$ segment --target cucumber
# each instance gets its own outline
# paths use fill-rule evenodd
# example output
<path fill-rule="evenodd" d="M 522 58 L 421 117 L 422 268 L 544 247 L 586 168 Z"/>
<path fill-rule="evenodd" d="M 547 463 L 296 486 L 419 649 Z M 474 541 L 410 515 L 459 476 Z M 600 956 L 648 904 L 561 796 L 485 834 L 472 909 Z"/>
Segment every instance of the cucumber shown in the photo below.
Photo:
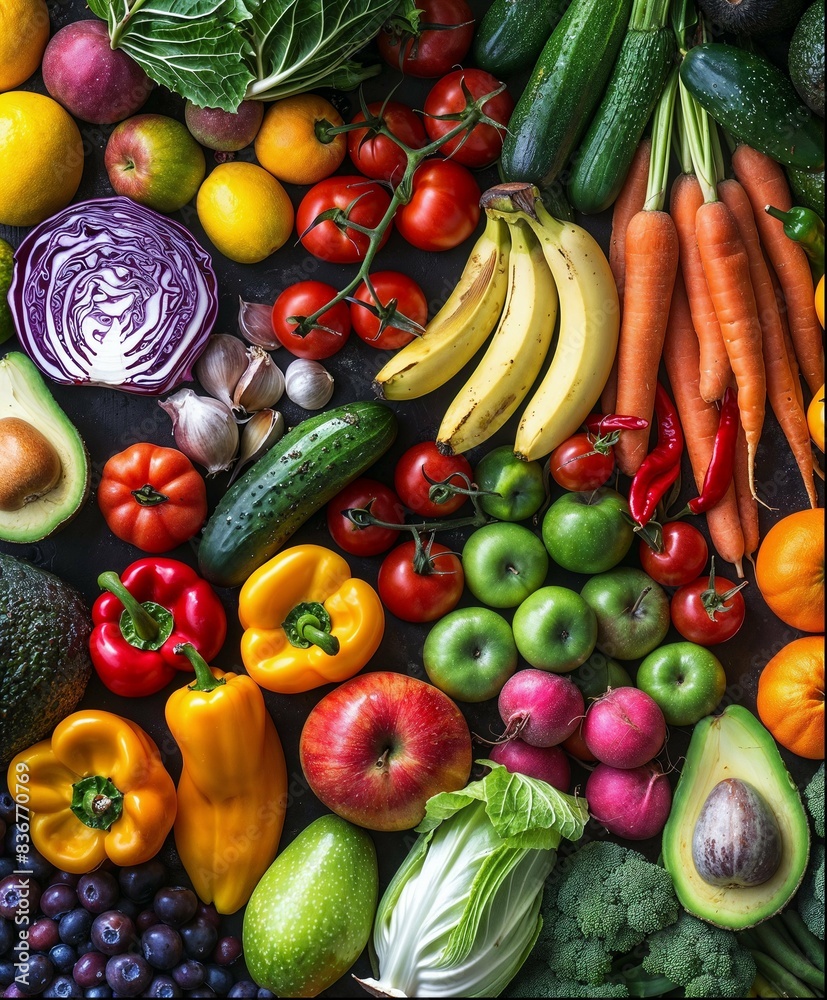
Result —
<path fill-rule="evenodd" d="M 812 210 L 823 217 L 825 213 L 825 177 L 824 170 L 817 172 L 811 172 L 787 167 L 786 172 L 794 197 L 795 204 L 800 204 Z"/>
<path fill-rule="evenodd" d="M 668 5 L 661 0 L 636 0 L 628 33 L 623 40 L 606 92 L 574 158 L 568 192 L 573 208 L 585 214 L 594 214 L 605 210 L 614 202 L 628 173 L 633 157 L 662 91 L 672 65 L 676 47 L 673 31 L 664 24 Z"/>
<path fill-rule="evenodd" d="M 371 465 L 390 447 L 396 436 L 397 421 L 393 412 L 378 401 L 363 401 L 337 407 L 302 421 L 271 448 L 228 490 L 207 522 L 199 548 L 198 559 L 201 574 L 215 585 L 229 587 L 242 585 L 251 573 L 275 554 L 305 521 Z"/>
<path fill-rule="evenodd" d="M 513 112 L 502 150 L 502 171 L 507 180 L 548 184 L 557 177 L 585 131 L 590 118 L 601 97 L 628 24 L 632 0 L 574 0 L 543 48 L 528 83 Z"/>
<path fill-rule="evenodd" d="M 494 0 L 482 20 L 475 34 L 473 50 L 474 64 L 498 77 L 509 76 L 520 70 L 532 67 L 550 35 L 558 23 L 571 0 Z"/>
<path fill-rule="evenodd" d="M 767 60 L 751 52 L 721 43 L 704 43 L 689 50 L 682 63 L 680 77 L 687 89 L 716 121 L 738 141 L 764 153 L 782 164 L 806 170 L 819 171 L 824 168 L 824 142 L 823 125 L 809 110 L 799 97 L 788 77 Z"/>

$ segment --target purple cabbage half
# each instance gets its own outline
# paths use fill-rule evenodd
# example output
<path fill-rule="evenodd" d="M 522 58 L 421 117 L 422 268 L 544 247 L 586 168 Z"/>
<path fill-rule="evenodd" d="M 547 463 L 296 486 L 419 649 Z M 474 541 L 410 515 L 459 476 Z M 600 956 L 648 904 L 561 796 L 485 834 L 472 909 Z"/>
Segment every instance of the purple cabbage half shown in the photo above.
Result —
<path fill-rule="evenodd" d="M 191 367 L 204 348 L 216 320 L 218 307 L 217 284 L 210 256 L 183 226 L 125 197 L 93 199 L 69 206 L 32 230 L 15 253 L 15 273 L 9 292 L 9 302 L 22 347 L 46 376 L 60 384 L 105 386 L 143 395 L 160 395 L 191 379 Z"/>

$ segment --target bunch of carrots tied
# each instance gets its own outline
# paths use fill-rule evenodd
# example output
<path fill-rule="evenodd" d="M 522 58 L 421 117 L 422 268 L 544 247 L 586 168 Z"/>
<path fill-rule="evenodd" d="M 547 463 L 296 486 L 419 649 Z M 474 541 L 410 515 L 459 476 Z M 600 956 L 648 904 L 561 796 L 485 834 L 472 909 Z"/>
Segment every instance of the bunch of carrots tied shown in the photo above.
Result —
<path fill-rule="evenodd" d="M 614 209 L 609 257 L 620 297 L 622 320 L 616 366 L 601 398 L 602 410 L 658 420 L 658 444 L 648 456 L 648 430 L 625 430 L 614 448 L 620 471 L 633 478 L 629 505 L 638 524 L 645 525 L 677 478 L 684 441 L 700 495 L 687 506 L 690 513 L 706 512 L 711 539 L 719 554 L 743 575 L 743 557 L 751 558 L 759 545 L 758 490 L 754 470 L 768 399 L 797 463 L 811 507 L 817 507 L 814 473 L 824 477 L 812 449 L 800 376 L 812 395 L 824 384 L 822 333 L 814 302 L 814 280 L 804 246 L 784 232 L 807 223 L 793 209 L 790 188 L 780 165 L 765 155 L 743 144 L 731 149 L 732 177 L 726 177 L 718 127 L 683 86 L 676 67 L 667 82 L 653 116 L 651 139 L 642 140 Z M 665 203 L 673 130 L 682 170 L 672 185 L 668 212 Z M 676 406 L 657 379 L 662 355 Z"/>

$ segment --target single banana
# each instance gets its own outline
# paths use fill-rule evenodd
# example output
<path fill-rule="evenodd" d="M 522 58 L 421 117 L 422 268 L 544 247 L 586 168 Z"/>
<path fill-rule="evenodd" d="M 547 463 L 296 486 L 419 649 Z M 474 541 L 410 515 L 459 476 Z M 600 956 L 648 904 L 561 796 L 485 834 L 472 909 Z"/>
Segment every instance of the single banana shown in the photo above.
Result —
<path fill-rule="evenodd" d="M 472 250 L 458 283 L 444 305 L 426 326 L 425 332 L 396 353 L 376 376 L 373 385 L 378 394 L 387 399 L 411 399 L 420 397 L 438 388 L 455 375 L 476 353 L 494 328 L 505 301 L 508 278 L 509 236 L 508 226 L 501 220 L 488 217 L 485 229 Z"/>
<path fill-rule="evenodd" d="M 483 442 L 498 430 L 515 411 L 527 394 L 540 371 L 551 343 L 558 307 L 557 289 L 540 244 L 529 228 L 521 223 L 510 223 L 511 241 L 507 296 L 498 327 L 485 353 L 473 374 L 459 392 L 443 418 L 437 437 L 437 445 L 444 454 L 462 453 Z"/>

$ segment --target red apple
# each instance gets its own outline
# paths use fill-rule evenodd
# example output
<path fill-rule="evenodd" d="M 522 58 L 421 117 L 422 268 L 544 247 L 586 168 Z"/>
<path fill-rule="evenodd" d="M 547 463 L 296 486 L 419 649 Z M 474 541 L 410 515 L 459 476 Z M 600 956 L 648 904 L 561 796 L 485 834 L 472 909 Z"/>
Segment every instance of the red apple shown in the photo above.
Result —
<path fill-rule="evenodd" d="M 439 792 L 460 790 L 468 781 L 472 760 L 471 738 L 466 721 L 455 703 L 438 689 L 418 679 L 392 672 L 372 672 L 355 677 L 327 694 L 308 715 L 300 739 L 300 763 L 313 793 L 331 810 L 351 822 L 374 831 L 400 831 L 414 827 L 424 818 L 426 799 Z"/>

